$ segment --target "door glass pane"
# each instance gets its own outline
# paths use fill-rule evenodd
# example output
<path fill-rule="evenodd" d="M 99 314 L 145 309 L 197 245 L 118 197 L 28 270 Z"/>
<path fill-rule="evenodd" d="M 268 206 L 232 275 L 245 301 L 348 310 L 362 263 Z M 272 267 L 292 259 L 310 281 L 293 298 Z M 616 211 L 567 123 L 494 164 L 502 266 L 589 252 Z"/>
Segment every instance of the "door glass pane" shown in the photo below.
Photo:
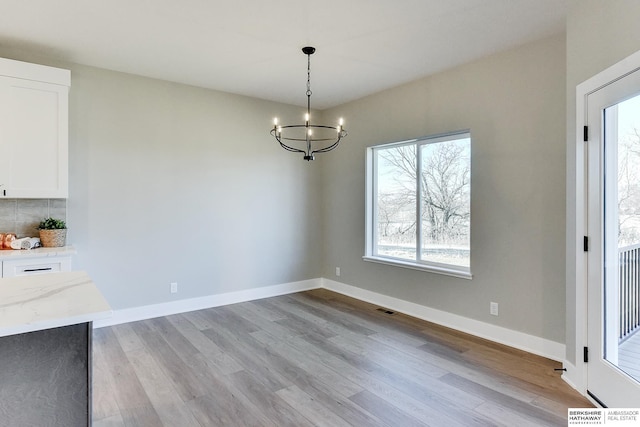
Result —
<path fill-rule="evenodd" d="M 376 212 L 377 254 L 387 256 L 416 261 L 416 169 L 416 146 L 414 144 L 380 149 L 376 151 L 377 177 Z"/>
<path fill-rule="evenodd" d="M 636 380 L 640 380 L 640 302 L 640 95 L 605 109 L 604 115 L 604 165 L 605 171 L 604 200 L 605 204 L 604 223 L 605 266 L 604 271 L 604 351 L 605 359 L 625 372 Z"/>
<path fill-rule="evenodd" d="M 427 144 L 421 146 L 421 205 L 421 259 L 432 262 L 470 267 L 470 137 L 457 139 Z"/>

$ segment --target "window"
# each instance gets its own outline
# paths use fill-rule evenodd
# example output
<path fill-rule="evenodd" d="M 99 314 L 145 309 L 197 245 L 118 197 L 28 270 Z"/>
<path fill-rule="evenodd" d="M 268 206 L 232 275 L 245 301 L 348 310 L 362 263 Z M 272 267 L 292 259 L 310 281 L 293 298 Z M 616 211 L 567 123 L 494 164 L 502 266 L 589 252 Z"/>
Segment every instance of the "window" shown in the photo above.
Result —
<path fill-rule="evenodd" d="M 442 273 L 459 277 L 470 278 L 470 197 L 471 181 L 470 149 L 471 139 L 468 131 L 370 147 L 367 150 L 367 220 L 365 260 L 403 266 Z"/>

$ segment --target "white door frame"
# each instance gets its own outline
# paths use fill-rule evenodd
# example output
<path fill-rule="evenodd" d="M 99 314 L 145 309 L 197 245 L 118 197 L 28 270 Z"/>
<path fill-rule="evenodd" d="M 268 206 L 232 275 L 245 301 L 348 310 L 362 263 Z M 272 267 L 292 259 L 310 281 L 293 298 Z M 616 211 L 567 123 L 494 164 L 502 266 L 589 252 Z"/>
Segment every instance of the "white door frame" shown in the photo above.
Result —
<path fill-rule="evenodd" d="M 575 156 L 575 197 L 576 214 L 573 222 L 575 239 L 573 246 L 575 251 L 575 311 L 576 315 L 574 327 L 576 345 L 575 350 L 576 360 L 574 365 L 567 361 L 564 366 L 569 370 L 562 376 L 566 381 L 595 403 L 587 394 L 587 367 L 583 360 L 583 350 L 588 341 L 587 330 L 587 252 L 584 252 L 584 242 L 583 237 L 587 235 L 587 214 L 586 169 L 587 153 L 583 133 L 584 126 L 587 121 L 587 97 L 591 94 L 628 75 L 640 69 L 640 50 L 587 80 L 576 87 L 576 127 Z M 567 223 L 567 227 L 571 227 L 570 217 Z"/>

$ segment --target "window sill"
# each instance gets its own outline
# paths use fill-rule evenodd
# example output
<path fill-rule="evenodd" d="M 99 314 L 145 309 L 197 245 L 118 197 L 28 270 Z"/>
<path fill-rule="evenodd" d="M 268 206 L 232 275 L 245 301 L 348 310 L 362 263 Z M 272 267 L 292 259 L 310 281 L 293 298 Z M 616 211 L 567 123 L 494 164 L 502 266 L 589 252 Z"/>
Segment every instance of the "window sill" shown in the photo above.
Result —
<path fill-rule="evenodd" d="M 450 276 L 470 280 L 472 279 L 472 275 L 470 271 L 460 270 L 453 268 L 439 267 L 437 266 L 421 264 L 409 261 L 371 256 L 363 256 L 364 261 L 411 269 L 428 272 Z"/>

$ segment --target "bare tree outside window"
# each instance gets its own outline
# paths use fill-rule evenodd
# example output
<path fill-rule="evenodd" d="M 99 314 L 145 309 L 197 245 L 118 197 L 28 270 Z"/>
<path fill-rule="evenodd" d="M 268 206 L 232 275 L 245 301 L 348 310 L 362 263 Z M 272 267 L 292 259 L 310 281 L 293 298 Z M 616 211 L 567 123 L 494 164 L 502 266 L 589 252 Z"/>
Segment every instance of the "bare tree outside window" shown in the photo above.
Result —
<path fill-rule="evenodd" d="M 376 152 L 377 166 L 377 242 L 378 254 L 405 259 L 469 267 L 470 253 L 470 139 L 467 133 L 433 141 L 428 139 L 409 144 L 378 148 Z"/>
<path fill-rule="evenodd" d="M 423 258 L 437 262 L 445 262 L 458 265 L 469 265 L 470 228 L 470 168 L 469 139 L 430 144 L 422 146 L 423 153 L 422 158 L 423 164 L 421 178 L 423 230 L 422 246 Z"/>
<path fill-rule="evenodd" d="M 416 260 L 416 225 L 417 221 L 416 210 L 416 200 L 415 145 L 388 148 L 378 151 L 378 192 L 377 196 L 378 218 L 378 253 L 394 257 Z M 411 162 L 412 158 L 414 163 L 413 168 L 403 162 Z"/>
<path fill-rule="evenodd" d="M 619 247 L 626 247 L 640 244 L 640 97 L 634 97 L 617 105 L 618 113 L 618 142 L 617 146 L 618 168 L 618 241 Z"/>

